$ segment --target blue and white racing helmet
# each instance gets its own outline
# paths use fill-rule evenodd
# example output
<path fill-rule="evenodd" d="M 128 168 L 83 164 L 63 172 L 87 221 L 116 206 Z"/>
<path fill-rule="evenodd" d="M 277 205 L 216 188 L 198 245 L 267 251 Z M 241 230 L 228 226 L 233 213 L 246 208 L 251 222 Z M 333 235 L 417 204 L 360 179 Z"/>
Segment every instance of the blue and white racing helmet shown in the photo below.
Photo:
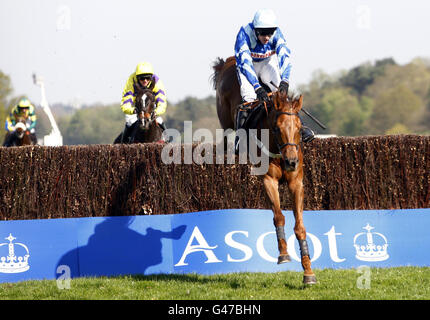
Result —
<path fill-rule="evenodd" d="M 268 29 L 268 28 L 272 29 L 276 29 L 278 26 L 276 17 L 274 13 L 271 9 L 260 9 L 255 13 L 253 21 L 253 25 L 255 29 Z"/>

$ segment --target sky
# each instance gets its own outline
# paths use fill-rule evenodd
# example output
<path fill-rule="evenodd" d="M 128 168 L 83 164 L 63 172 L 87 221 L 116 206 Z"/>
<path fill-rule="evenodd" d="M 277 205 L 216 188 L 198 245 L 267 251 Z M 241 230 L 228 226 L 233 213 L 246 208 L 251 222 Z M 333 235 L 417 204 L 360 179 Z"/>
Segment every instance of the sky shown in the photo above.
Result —
<path fill-rule="evenodd" d="M 81 105 L 120 103 L 123 88 L 127 79 L 140 61 L 149 61 L 165 84 L 168 101 L 175 103 L 189 96 L 204 98 L 215 93 L 209 80 L 212 73 L 211 65 L 217 57 L 226 58 L 234 54 L 234 45 L 237 33 L 242 25 L 249 23 L 258 9 L 269 8 L 273 10 L 290 49 L 293 67 L 290 80 L 297 85 L 308 83 L 317 69 L 331 74 L 352 68 L 362 63 L 390 57 L 394 58 L 397 63 L 404 64 L 417 57 L 430 57 L 430 2 L 421 0 L 400 1 L 396 0 L 267 0 L 263 1 L 251 0 L 181 0 L 152 1 L 142 0 L 103 1 L 95 0 L 0 0 L 0 70 L 9 75 L 14 89 L 13 95 L 27 95 L 35 104 L 40 103 L 40 88 L 34 85 L 32 79 L 33 72 L 44 78 L 48 102 Z"/>

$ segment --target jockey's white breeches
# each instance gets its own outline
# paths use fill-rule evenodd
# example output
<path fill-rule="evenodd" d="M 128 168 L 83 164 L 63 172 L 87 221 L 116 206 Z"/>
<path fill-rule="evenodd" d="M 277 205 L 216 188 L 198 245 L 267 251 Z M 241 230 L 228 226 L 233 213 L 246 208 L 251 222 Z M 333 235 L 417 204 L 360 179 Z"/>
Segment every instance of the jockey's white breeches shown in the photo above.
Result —
<path fill-rule="evenodd" d="M 270 58 L 259 62 L 253 62 L 254 69 L 258 78 L 271 89 L 272 92 L 277 90 L 277 88 L 281 82 L 279 66 L 278 65 L 278 59 L 276 55 L 272 55 Z M 240 88 L 242 98 L 247 102 L 255 101 L 257 97 L 253 87 L 244 75 L 237 69 L 237 72 L 239 76 Z M 271 83 L 272 81 L 276 86 L 276 87 Z"/>
<path fill-rule="evenodd" d="M 126 126 L 129 127 L 135 123 L 138 120 L 137 115 L 138 114 L 131 114 L 133 115 L 126 114 L 125 116 Z M 163 120 L 161 116 L 158 116 L 156 119 L 157 123 L 162 124 L 163 122 Z"/>

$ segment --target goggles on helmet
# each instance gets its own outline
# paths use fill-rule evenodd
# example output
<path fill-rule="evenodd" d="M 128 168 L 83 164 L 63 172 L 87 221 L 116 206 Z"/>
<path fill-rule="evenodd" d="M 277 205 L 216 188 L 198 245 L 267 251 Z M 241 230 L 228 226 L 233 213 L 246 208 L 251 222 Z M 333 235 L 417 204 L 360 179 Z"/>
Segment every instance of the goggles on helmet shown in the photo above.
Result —
<path fill-rule="evenodd" d="M 140 81 L 146 80 L 151 81 L 152 77 L 152 75 L 150 74 L 140 74 L 142 75 L 138 75 L 137 78 Z"/>
<path fill-rule="evenodd" d="M 255 31 L 258 37 L 259 36 L 272 36 L 276 30 L 276 28 L 256 28 Z"/>

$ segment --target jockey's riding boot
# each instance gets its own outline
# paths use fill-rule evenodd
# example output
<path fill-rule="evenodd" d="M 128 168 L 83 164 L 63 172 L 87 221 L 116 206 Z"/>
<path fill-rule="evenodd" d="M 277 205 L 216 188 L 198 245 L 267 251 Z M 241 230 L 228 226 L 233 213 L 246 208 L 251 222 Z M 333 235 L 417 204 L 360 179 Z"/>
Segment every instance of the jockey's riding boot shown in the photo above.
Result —
<path fill-rule="evenodd" d="M 240 138 L 238 134 L 237 133 L 238 130 L 242 128 L 245 122 L 248 115 L 248 112 L 243 110 L 239 110 L 237 114 L 236 123 L 236 128 L 235 147 L 235 153 L 236 155 L 239 154 L 239 150 Z"/>
<path fill-rule="evenodd" d="M 133 129 L 133 125 L 129 126 L 126 125 L 123 132 L 122 136 L 121 143 L 130 143 L 130 140 Z"/>
<path fill-rule="evenodd" d="M 306 143 L 309 142 L 310 142 L 315 139 L 314 133 L 311 129 L 305 126 L 302 126 L 301 131 L 302 141 Z"/>
<path fill-rule="evenodd" d="M 302 126 L 300 131 L 302 139 L 302 141 L 305 143 L 310 142 L 315 139 L 314 133 L 310 128 L 304 125 L 301 117 L 299 116 Z"/>

